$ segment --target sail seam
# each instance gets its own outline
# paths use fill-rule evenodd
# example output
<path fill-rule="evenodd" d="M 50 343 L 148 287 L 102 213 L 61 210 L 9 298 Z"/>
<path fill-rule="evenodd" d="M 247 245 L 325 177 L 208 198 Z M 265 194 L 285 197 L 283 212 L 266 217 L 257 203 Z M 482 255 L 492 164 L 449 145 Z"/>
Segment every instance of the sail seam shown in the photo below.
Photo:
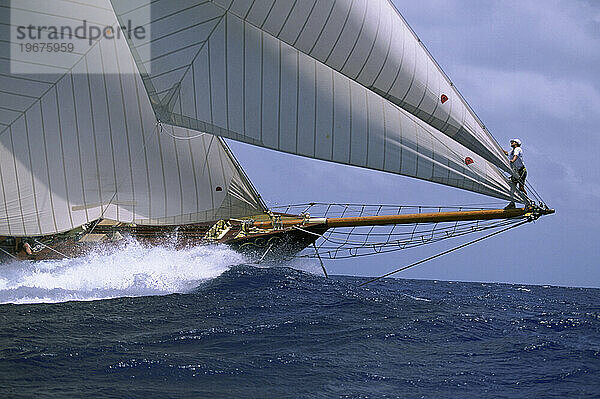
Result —
<path fill-rule="evenodd" d="M 301 28 L 297 36 L 292 45 L 294 47 L 299 39 L 302 35 L 303 34 L 307 24 L 311 17 L 315 9 L 315 7 L 319 0 L 314 0 L 313 4 L 310 11 Z M 245 21 L 247 18 L 247 14 L 244 19 Z"/>
<path fill-rule="evenodd" d="M 13 158 L 13 162 L 15 173 L 15 181 L 17 190 L 17 194 L 19 206 L 24 233 L 27 234 L 26 231 L 25 220 L 23 212 L 22 198 L 21 197 L 20 188 L 16 158 L 14 156 Z M 10 137 L 12 153 L 14 154 L 15 153 L 14 146 L 14 140 L 13 135 L 12 128 L 10 128 Z"/>
<path fill-rule="evenodd" d="M 46 169 L 48 182 L 48 189 L 49 193 L 50 205 L 52 213 L 52 217 L 54 224 L 56 230 L 58 230 L 58 224 L 57 226 L 55 211 L 54 206 L 52 185 L 50 177 L 50 172 L 48 156 L 47 144 L 46 131 L 44 122 L 43 111 L 43 103 L 44 102 L 40 101 L 40 116 L 42 136 L 42 140 L 44 148 L 44 156 L 46 165 Z"/>
<path fill-rule="evenodd" d="M 148 23 L 143 26 L 147 26 L 160 21 L 176 15 L 190 10 L 194 8 L 199 7 L 205 4 L 212 2 L 212 0 L 206 0 L 206 1 L 178 10 L 170 14 L 167 14 L 160 17 L 154 20 L 149 21 Z M 153 2 L 149 4 L 145 4 L 139 8 L 141 8 L 150 5 L 150 7 Z M 121 17 L 131 12 L 131 11 L 121 14 Z M 158 0 L 156 1 L 160 1 L 162 0 Z"/>
<path fill-rule="evenodd" d="M 6 196 L 6 192 L 2 170 L 2 163 L 0 159 L 0 184 L 2 187 L 3 201 L 6 218 L 6 222 L 8 233 L 8 235 L 12 235 L 11 230 L 11 226 L 10 219 L 8 211 L 8 205 Z"/>
<path fill-rule="evenodd" d="M 328 23 L 335 7 L 337 3 L 337 0 L 334 0 L 327 16 L 324 23 L 321 28 L 319 33 L 316 38 L 315 41 L 310 49 L 307 54 L 310 57 L 315 48 L 317 44 L 320 40 L 324 30 Z"/>
<path fill-rule="evenodd" d="M 94 42 L 86 52 L 82 53 L 80 58 L 69 68 L 60 68 L 62 69 L 66 69 L 64 73 L 55 81 L 46 82 L 46 81 L 28 78 L 17 76 L 10 74 L 0 74 L 0 76 L 6 76 L 10 78 L 14 78 L 32 81 L 50 85 L 32 104 L 30 104 L 27 108 L 20 112 L 22 115 L 17 116 L 14 120 L 10 122 L 9 126 L 15 123 L 19 118 L 27 113 L 38 101 L 41 105 L 41 99 L 45 97 L 50 91 L 54 87 L 63 79 L 72 72 L 74 68 L 78 66 L 98 44 L 101 39 L 99 39 Z M 5 133 L 6 129 L 5 129 L 0 132 L 0 136 Z M 86 70 L 87 68 L 87 59 L 86 62 Z M 38 64 L 30 62 L 28 63 L 34 64 Z"/>
<path fill-rule="evenodd" d="M 0 93 L 2 93 L 17 96 L 24 97 L 32 99 L 37 99 L 37 97 L 25 94 L 24 93 L 12 92 L 0 89 Z M 0 122 L 0 124 L 5 125 L 7 124 L 4 124 Z"/>
<path fill-rule="evenodd" d="M 210 47 L 210 39 L 217 28 L 222 23 L 226 13 L 220 17 L 220 21 L 215 25 L 198 51 L 192 59 L 189 64 L 186 64 L 182 69 L 186 69 L 184 73 L 183 73 L 179 82 L 180 84 L 185 79 L 195 61 L 204 48 L 206 46 Z M 148 79 L 154 93 L 157 93 L 151 82 L 151 79 Z M 211 122 L 212 120 L 212 110 L 211 112 Z M 210 60 L 209 63 L 210 66 Z M 154 108 L 154 103 L 153 106 Z"/>
<path fill-rule="evenodd" d="M 371 57 L 372 53 L 379 38 L 380 29 L 381 25 L 381 2 L 379 2 L 377 25 L 376 33 L 367 56 L 360 69 L 354 77 L 353 80 L 358 80 L 368 62 L 368 61 Z"/>
<path fill-rule="evenodd" d="M 355 0 L 351 0 L 350 6 L 347 13 L 343 24 L 336 39 L 324 61 L 325 65 L 327 62 L 331 56 L 337 45 L 345 29 L 354 4 Z"/>
<path fill-rule="evenodd" d="M 281 118 L 282 86 L 282 55 L 281 57 L 282 52 L 282 48 L 281 41 L 279 41 L 278 44 L 278 100 L 277 123 L 277 148 L 281 147 L 280 137 L 281 139 Z M 225 40 L 228 41 L 226 36 Z M 228 129 L 229 131 L 229 126 Z"/>
<path fill-rule="evenodd" d="M 102 193 L 100 177 L 101 176 L 99 164 L 97 142 L 95 121 L 93 116 L 90 119 L 92 130 L 92 134 L 94 146 L 94 154 L 97 178 L 99 201 L 102 202 Z M 90 79 L 88 61 L 86 57 L 85 61 L 86 69 L 86 76 L 87 80 L 90 111 L 91 115 L 93 114 L 93 99 Z M 101 208 L 103 214 L 104 210 L 105 209 Z"/>
<path fill-rule="evenodd" d="M 137 108 L 140 122 L 140 126 L 142 145 L 142 151 L 144 156 L 145 170 L 148 198 L 148 217 L 151 218 L 152 214 L 152 200 L 151 191 L 150 174 L 150 170 L 148 161 L 147 140 L 147 134 L 144 122 L 142 118 L 142 104 L 140 96 L 139 80 L 135 79 L 134 82 L 136 96 L 137 102 Z M 134 59 L 132 69 L 137 72 Z M 136 216 L 135 212 L 132 217 L 135 222 Z M 144 85 L 143 81 L 141 85 Z"/>
<path fill-rule="evenodd" d="M 115 155 L 115 151 L 113 133 L 113 126 L 112 128 L 113 121 L 113 117 L 111 117 L 111 110 L 109 100 L 109 95 L 106 78 L 105 74 L 102 74 L 102 82 L 104 90 L 105 103 L 106 107 L 106 115 L 108 123 L 109 140 L 111 152 L 111 157 L 115 192 L 113 196 L 119 202 L 118 186 L 117 177 Z M 100 62 L 102 66 L 102 70 L 105 70 L 104 57 L 102 46 L 103 45 L 99 45 L 99 50 Z M 119 219 L 119 208 L 120 207 L 116 206 L 115 213 L 117 221 Z M 110 202 L 106 208 L 110 207 Z"/>
<path fill-rule="evenodd" d="M 76 136 L 77 146 L 79 165 L 79 173 L 81 177 L 81 181 L 82 197 L 84 205 L 87 204 L 83 174 L 83 166 L 81 152 L 81 144 L 79 126 L 78 116 L 77 109 L 77 102 L 75 99 L 75 85 L 72 73 L 70 76 L 71 86 L 71 91 L 73 103 L 74 111 L 75 134 Z M 90 223 L 89 214 L 86 207 L 85 211 L 86 217 L 86 221 Z M 33 171 L 32 176 L 33 178 Z M 40 230 L 41 232 L 41 225 Z"/>
<path fill-rule="evenodd" d="M 245 18 L 247 18 L 255 4 L 256 4 L 256 0 L 252 0 L 252 2 L 245 15 Z"/>
<path fill-rule="evenodd" d="M 298 152 L 299 132 L 299 124 L 300 102 L 300 53 L 296 51 L 296 107 L 295 130 L 295 152 Z"/>
<path fill-rule="evenodd" d="M 57 116 L 59 139 L 61 154 L 63 170 L 63 176 L 65 183 L 65 192 L 66 200 L 67 204 L 70 203 L 69 198 L 69 187 L 67 177 L 65 157 L 64 151 L 63 134 L 62 123 L 60 114 L 58 92 L 57 86 L 55 86 L 55 96 Z M 74 228 L 73 220 L 71 212 L 67 211 L 69 218 L 71 228 Z"/>
<path fill-rule="evenodd" d="M 281 35 L 281 34 L 293 12 L 293 11 L 297 4 L 298 0 L 294 0 L 294 2 L 281 26 L 277 35 L 277 36 Z"/>
<path fill-rule="evenodd" d="M 242 28 L 242 48 L 243 56 L 242 75 L 244 80 L 242 84 L 242 121 L 243 125 L 242 128 L 245 135 L 247 131 L 246 124 L 247 103 L 246 100 L 246 60 L 247 56 L 246 51 L 246 27 L 245 24 Z"/>
<path fill-rule="evenodd" d="M 31 178 L 33 195 L 34 204 L 36 213 L 36 217 L 39 230 L 40 234 L 42 232 L 41 223 L 39 216 L 39 210 L 37 201 L 36 188 L 35 179 L 33 171 L 33 160 L 31 154 L 31 145 L 28 144 L 31 143 L 29 135 L 29 128 L 28 124 L 27 115 L 24 115 L 24 120 L 25 132 L 28 145 L 27 147 L 28 149 L 29 162 L 31 174 Z"/>
<path fill-rule="evenodd" d="M 347 56 L 344 62 L 340 68 L 338 70 L 343 71 L 348 62 L 352 55 L 359 41 L 364 28 L 365 23 L 368 10 L 369 6 L 368 7 L 368 2 L 365 1 L 364 4 L 365 4 L 365 8 L 360 28 L 351 50 L 349 51 Z"/>
<path fill-rule="evenodd" d="M 123 86 L 123 78 L 122 74 L 119 74 L 119 86 L 122 102 L 121 100 L 122 108 L 124 125 L 127 151 L 127 158 L 129 166 L 129 176 L 131 180 L 131 196 L 133 204 L 131 210 L 133 219 L 136 212 L 136 203 L 135 186 L 133 174 L 134 167 L 133 166 L 131 152 L 129 125 L 127 122 L 127 116 L 125 100 L 125 94 Z M 117 52 L 116 43 L 115 45 L 116 61 L 119 72 L 122 69 Z M 135 66 L 132 72 L 135 73 Z M 116 186 L 115 189 L 119 189 Z"/>
<path fill-rule="evenodd" d="M 39 79 L 35 79 L 18 75 L 0 73 L 0 77 L 5 77 L 13 79 L 23 80 L 32 82 L 37 83 L 45 84 L 50 86 L 54 84 L 54 82 L 50 81 L 46 81 Z"/>

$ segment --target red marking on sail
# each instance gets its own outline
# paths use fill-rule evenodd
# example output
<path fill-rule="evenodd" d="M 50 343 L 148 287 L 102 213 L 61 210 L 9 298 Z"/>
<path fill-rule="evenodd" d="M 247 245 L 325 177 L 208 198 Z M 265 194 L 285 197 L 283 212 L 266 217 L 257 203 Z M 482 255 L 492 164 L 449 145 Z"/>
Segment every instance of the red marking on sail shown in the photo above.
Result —
<path fill-rule="evenodd" d="M 441 103 L 444 104 L 449 99 L 447 95 L 443 94 L 441 96 Z"/>
<path fill-rule="evenodd" d="M 466 165 L 470 165 L 470 164 L 474 163 L 473 159 L 469 157 L 466 157 L 465 159 L 465 163 Z"/>
<path fill-rule="evenodd" d="M 218 186 L 216 188 L 217 193 L 218 192 L 219 192 L 223 190 L 222 187 Z"/>

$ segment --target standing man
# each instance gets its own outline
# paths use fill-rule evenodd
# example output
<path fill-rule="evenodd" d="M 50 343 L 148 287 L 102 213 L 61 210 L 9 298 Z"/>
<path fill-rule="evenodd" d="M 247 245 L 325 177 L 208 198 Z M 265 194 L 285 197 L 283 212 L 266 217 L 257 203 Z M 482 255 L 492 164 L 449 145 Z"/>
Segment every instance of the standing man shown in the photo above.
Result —
<path fill-rule="evenodd" d="M 516 172 L 519 177 L 517 179 L 514 175 L 510 178 L 514 183 L 519 185 L 519 189 L 524 193 L 527 194 L 524 186 L 526 177 L 527 175 L 527 171 L 523 162 L 523 151 L 521 148 L 521 141 L 516 138 L 510 141 L 511 148 L 511 152 L 505 152 L 509 157 L 512 169 Z"/>
<path fill-rule="evenodd" d="M 527 173 L 523 160 L 523 151 L 521 148 L 521 141 L 517 138 L 513 138 L 515 139 L 510 140 L 511 152 L 503 151 L 508 157 L 512 168 L 514 172 L 511 177 L 511 181 L 516 185 L 518 184 L 518 188 L 526 195 L 525 184 Z M 509 207 L 514 207 L 514 203 L 509 204 Z M 518 175 L 518 178 L 514 176 L 514 174 Z"/>

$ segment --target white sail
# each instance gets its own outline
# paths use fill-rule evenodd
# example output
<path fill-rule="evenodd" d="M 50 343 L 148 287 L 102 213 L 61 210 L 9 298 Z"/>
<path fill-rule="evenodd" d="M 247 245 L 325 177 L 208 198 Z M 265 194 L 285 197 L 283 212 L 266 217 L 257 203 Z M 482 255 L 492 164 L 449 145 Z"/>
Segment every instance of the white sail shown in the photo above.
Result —
<path fill-rule="evenodd" d="M 501 149 L 434 60 L 389 0 L 312 0 L 306 1 L 284 0 L 275 2 L 271 0 L 215 0 L 216 4 L 306 54 L 316 59 L 389 100 L 508 172 L 509 165 Z"/>
<path fill-rule="evenodd" d="M 496 157 L 499 150 L 492 138 L 477 137 L 477 131 L 467 137 L 464 129 L 450 127 L 455 117 L 464 127 L 470 113 L 460 98 L 451 101 L 445 114 L 442 107 L 432 106 L 432 114 L 444 121 L 443 132 L 434 127 L 431 117 L 422 117 L 427 108 L 421 107 L 414 111 L 420 118 L 408 111 L 405 104 L 392 102 L 389 95 L 361 82 L 346 70 L 347 63 L 335 64 L 329 54 L 324 58 L 313 53 L 321 48 L 316 40 L 310 51 L 298 44 L 301 33 L 319 31 L 319 26 L 308 26 L 311 18 L 291 16 L 311 2 L 236 1 L 232 2 L 190 0 L 183 2 L 160 2 L 147 5 L 152 8 L 152 38 L 133 40 L 129 43 L 158 117 L 169 123 L 285 152 L 415 177 L 505 199 L 520 199 L 495 165 L 506 166 L 506 157 Z M 435 84 L 419 83 L 423 72 L 415 71 L 418 61 L 412 60 L 412 88 L 422 87 L 421 102 L 434 85 L 442 86 L 441 71 Z M 136 15 L 145 8 L 130 8 L 127 2 L 112 2 L 118 17 L 136 20 Z M 323 37 L 341 39 L 330 45 L 332 50 L 351 36 L 340 25 L 337 31 L 323 32 Z M 282 40 L 289 24 L 302 24 L 295 31 L 296 40 Z M 412 52 L 420 54 L 422 48 L 414 46 Z M 376 65 L 361 69 L 371 71 Z M 385 62 L 378 67 L 385 70 Z M 337 1 L 339 5 L 351 2 Z"/>
<path fill-rule="evenodd" d="M 218 137 L 206 134 L 202 135 L 184 128 L 158 124 L 141 79 L 126 44 L 100 40 L 93 45 L 87 53 L 61 60 L 63 65 L 46 65 L 61 73 L 20 74 L 11 72 L 7 57 L 0 58 L 0 235 L 33 236 L 66 231 L 101 217 L 129 223 L 159 225 L 203 222 L 222 218 L 243 217 L 263 212 L 265 208 L 236 162 Z M 89 72 L 91 64 L 97 66 L 103 62 L 110 63 L 117 73 L 98 74 Z M 29 6 L 35 13 L 36 1 L 19 3 L 22 7 Z M 70 6 L 86 8 L 82 3 Z M 1 39 L 6 40 L 4 29 Z"/>

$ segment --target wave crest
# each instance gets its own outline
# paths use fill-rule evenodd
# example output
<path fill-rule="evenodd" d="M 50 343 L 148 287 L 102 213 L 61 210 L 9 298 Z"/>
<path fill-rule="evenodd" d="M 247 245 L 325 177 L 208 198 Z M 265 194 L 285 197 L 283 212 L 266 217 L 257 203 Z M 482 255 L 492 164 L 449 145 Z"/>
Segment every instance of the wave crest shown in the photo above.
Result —
<path fill-rule="evenodd" d="M 70 259 L 34 262 L 23 261 L 0 265 L 0 303 L 50 303 L 74 300 L 88 300 L 105 299 L 126 296 L 160 295 L 186 292 L 197 286 L 199 282 L 217 277 L 234 265 L 245 262 L 245 257 L 225 246 L 200 246 L 178 249 L 168 245 L 160 246 L 146 246 L 130 238 L 122 247 L 110 249 L 99 249 L 84 256 Z"/>

